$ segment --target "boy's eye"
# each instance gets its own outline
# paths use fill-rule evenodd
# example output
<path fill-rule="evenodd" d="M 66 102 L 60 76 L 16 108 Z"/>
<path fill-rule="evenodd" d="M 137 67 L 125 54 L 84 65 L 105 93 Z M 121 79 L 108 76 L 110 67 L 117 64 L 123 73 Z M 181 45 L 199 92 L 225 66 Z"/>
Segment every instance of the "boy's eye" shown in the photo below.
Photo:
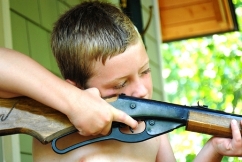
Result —
<path fill-rule="evenodd" d="M 125 87 L 125 86 L 127 82 L 126 80 L 125 82 L 124 82 L 121 84 L 114 87 L 114 89 L 120 89 L 124 87 Z"/>
<path fill-rule="evenodd" d="M 148 69 L 142 72 L 141 74 L 147 74 L 151 72 L 151 69 L 149 67 Z"/>

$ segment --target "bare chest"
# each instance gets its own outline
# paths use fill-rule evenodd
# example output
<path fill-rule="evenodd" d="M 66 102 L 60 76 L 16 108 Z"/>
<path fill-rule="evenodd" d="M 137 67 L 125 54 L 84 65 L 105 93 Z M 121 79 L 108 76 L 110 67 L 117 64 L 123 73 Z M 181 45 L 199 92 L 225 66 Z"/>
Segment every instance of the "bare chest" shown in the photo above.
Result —
<path fill-rule="evenodd" d="M 149 162 L 155 161 L 157 153 L 159 148 L 160 143 L 160 139 L 161 138 L 157 137 L 143 142 L 137 143 L 125 143 L 112 140 L 100 142 L 85 146 L 72 151 L 63 155 L 56 154 L 52 149 L 50 145 L 34 144 L 35 156 L 35 162 L 42 161 L 58 161 L 86 162 L 115 162 L 140 162 L 145 161 L 143 162 L 151 161 Z M 73 137 L 72 139 L 72 140 L 76 137 Z"/>

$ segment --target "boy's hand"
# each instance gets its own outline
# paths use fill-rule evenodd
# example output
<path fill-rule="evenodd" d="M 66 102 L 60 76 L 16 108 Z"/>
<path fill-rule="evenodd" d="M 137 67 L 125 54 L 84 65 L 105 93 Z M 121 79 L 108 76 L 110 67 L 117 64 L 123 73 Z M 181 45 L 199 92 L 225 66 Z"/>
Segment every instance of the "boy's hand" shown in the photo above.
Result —
<path fill-rule="evenodd" d="M 226 138 L 213 137 L 210 139 L 199 153 L 194 161 L 195 162 L 197 162 L 204 161 L 204 157 L 206 157 L 206 161 L 210 162 L 219 162 L 221 161 L 223 156 L 230 156 L 237 157 L 241 156 L 242 158 L 242 139 L 237 122 L 234 120 L 233 119 L 231 123 L 232 133 L 232 139 Z M 242 125 L 242 120 L 240 124 Z"/>
<path fill-rule="evenodd" d="M 242 136 L 239 130 L 239 128 L 237 122 L 234 120 L 233 119 L 231 123 L 232 135 L 232 139 L 226 138 L 221 138 L 213 137 L 211 140 L 213 146 L 217 153 L 222 154 L 220 155 L 231 156 L 242 157 Z M 242 120 L 240 124 L 242 125 Z"/>
<path fill-rule="evenodd" d="M 138 123 L 133 119 L 125 113 L 113 107 L 100 97 L 100 93 L 98 89 L 94 88 L 91 88 L 81 92 L 81 97 L 79 94 L 79 98 L 75 98 L 74 96 L 71 96 L 77 100 L 73 101 L 74 105 L 72 105 L 72 111 L 65 113 L 74 126 L 78 129 L 80 134 L 84 136 L 95 135 L 101 134 L 104 135 L 108 134 L 111 128 L 112 122 L 115 121 L 123 123 L 133 128 L 137 127 Z"/>

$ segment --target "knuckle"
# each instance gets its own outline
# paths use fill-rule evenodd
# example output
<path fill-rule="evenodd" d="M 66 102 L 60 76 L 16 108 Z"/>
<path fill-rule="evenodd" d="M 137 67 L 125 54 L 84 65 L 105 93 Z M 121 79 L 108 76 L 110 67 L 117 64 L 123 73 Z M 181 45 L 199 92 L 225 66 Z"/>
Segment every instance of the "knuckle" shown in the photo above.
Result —
<path fill-rule="evenodd" d="M 106 125 L 112 122 L 113 118 L 113 116 L 109 110 L 108 112 L 106 112 L 103 118 L 104 124 L 105 125 Z"/>
<path fill-rule="evenodd" d="M 127 116 L 124 112 L 120 112 L 119 119 L 121 122 L 125 122 L 127 120 Z"/>

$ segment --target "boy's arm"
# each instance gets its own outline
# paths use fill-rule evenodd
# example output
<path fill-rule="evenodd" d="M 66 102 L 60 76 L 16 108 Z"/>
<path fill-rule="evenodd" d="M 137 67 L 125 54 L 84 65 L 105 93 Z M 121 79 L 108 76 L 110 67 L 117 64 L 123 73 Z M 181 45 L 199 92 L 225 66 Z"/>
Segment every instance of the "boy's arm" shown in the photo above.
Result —
<path fill-rule="evenodd" d="M 11 98 L 21 96 L 21 95 L 14 93 L 4 91 L 0 89 L 0 98 Z"/>
<path fill-rule="evenodd" d="M 159 148 L 156 159 L 156 162 L 174 162 L 176 161 L 173 150 L 172 151 L 171 143 L 170 145 L 168 134 L 165 134 L 160 136 L 161 139 Z"/>
<path fill-rule="evenodd" d="M 223 157 L 222 155 L 216 152 L 211 144 L 210 140 L 209 140 L 202 149 L 196 157 L 194 161 L 195 162 L 205 162 L 203 161 L 210 162 L 221 162 L 221 161 Z"/>
<path fill-rule="evenodd" d="M 112 121 L 116 121 L 124 123 L 134 128 L 137 126 L 137 122 L 126 114 L 114 108 L 100 97 L 99 89 L 93 88 L 85 90 L 81 90 L 54 75 L 39 64 L 27 56 L 15 51 L 1 48 L 0 51 L 0 97 L 13 97 L 22 95 L 30 97 L 65 114 L 73 124 L 80 132 L 80 134 L 84 135 L 107 134 L 110 130 Z"/>
<path fill-rule="evenodd" d="M 242 136 L 240 132 L 239 128 L 236 121 L 232 120 L 231 124 L 232 134 L 233 135 L 232 139 L 226 138 L 222 138 L 214 137 L 209 140 L 199 153 L 195 160 L 195 162 L 203 161 L 205 160 L 209 162 L 214 162 L 218 161 L 219 162 L 222 160 L 223 156 L 227 156 L 242 157 Z M 242 122 L 241 120 L 241 124 L 242 126 Z"/>

